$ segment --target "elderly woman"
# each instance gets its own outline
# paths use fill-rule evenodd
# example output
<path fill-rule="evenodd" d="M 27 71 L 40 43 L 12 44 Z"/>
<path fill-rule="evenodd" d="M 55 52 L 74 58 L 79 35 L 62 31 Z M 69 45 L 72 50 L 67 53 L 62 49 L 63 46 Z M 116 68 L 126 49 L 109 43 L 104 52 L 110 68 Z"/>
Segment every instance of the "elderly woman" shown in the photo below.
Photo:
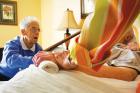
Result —
<path fill-rule="evenodd" d="M 15 74 L 21 70 L 25 69 L 26 68 L 31 64 L 33 64 L 32 59 L 32 58 L 38 51 L 43 50 L 37 42 L 39 37 L 40 29 L 39 23 L 36 17 L 30 16 L 28 16 L 23 19 L 20 24 L 20 28 L 21 36 L 18 36 L 13 39 L 9 41 L 5 44 L 3 52 L 3 57 L 0 66 L 0 80 L 3 81 L 11 79 Z"/>

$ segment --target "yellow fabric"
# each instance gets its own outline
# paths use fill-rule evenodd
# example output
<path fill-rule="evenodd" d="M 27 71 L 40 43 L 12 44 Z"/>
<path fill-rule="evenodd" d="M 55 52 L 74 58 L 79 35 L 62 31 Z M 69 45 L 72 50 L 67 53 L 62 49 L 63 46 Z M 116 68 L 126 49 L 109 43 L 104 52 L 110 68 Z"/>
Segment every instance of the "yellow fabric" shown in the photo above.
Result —
<path fill-rule="evenodd" d="M 140 13 L 139 15 L 136 20 L 135 19 L 134 26 L 133 27 L 136 39 L 139 45 L 139 49 L 140 47 Z"/>

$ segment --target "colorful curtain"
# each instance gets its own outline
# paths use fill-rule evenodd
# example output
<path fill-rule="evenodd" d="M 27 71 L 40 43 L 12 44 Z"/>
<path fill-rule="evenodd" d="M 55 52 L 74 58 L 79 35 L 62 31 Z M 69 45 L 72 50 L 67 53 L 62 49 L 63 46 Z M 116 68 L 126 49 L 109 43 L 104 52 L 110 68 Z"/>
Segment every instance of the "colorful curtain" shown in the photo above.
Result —
<path fill-rule="evenodd" d="M 85 65 L 92 67 L 94 70 L 98 70 L 106 60 L 110 53 L 110 49 L 111 49 L 113 45 L 120 41 L 122 37 L 124 37 L 131 27 L 133 23 L 137 17 L 140 11 L 140 0 L 96 0 L 95 9 L 95 13 L 93 14 L 91 14 L 86 18 L 82 28 L 81 33 L 79 39 L 71 49 L 71 53 L 70 55 L 78 64 Z"/>

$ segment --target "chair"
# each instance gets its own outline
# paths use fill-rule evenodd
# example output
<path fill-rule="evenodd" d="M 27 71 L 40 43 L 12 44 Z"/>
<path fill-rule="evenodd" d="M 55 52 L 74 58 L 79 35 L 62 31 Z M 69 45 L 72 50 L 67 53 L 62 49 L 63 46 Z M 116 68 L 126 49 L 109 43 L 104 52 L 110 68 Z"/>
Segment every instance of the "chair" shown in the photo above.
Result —
<path fill-rule="evenodd" d="M 3 53 L 3 49 L 5 48 L 0 48 L 0 61 L 1 63 Z"/>

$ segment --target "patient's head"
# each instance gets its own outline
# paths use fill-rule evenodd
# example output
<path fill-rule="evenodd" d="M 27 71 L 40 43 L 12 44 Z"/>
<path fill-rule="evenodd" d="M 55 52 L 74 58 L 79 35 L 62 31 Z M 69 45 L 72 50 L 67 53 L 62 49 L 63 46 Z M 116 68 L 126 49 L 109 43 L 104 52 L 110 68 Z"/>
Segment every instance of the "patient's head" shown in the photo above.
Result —
<path fill-rule="evenodd" d="M 132 41 L 135 37 L 134 33 L 132 28 L 130 29 L 129 30 L 121 40 L 120 42 L 124 44 L 127 44 Z"/>
<path fill-rule="evenodd" d="M 137 42 L 130 42 L 127 44 L 127 48 L 132 50 L 135 51 L 139 50 L 139 46 Z"/>

